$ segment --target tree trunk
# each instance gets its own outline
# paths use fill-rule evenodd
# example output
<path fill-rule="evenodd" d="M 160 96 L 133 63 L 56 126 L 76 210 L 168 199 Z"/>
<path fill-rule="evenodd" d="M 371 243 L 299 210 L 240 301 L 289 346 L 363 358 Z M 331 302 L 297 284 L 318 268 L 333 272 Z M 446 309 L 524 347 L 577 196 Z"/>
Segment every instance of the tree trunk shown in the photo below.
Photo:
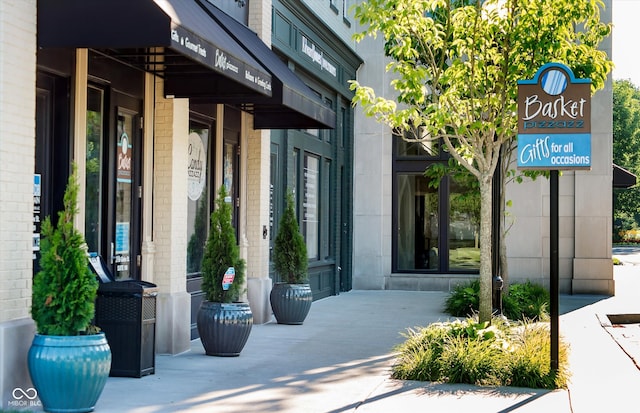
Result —
<path fill-rule="evenodd" d="M 486 174 L 479 179 L 480 191 L 480 211 L 481 215 L 480 224 L 480 285 L 479 308 L 479 322 L 491 321 L 492 313 L 492 216 L 492 175 Z"/>

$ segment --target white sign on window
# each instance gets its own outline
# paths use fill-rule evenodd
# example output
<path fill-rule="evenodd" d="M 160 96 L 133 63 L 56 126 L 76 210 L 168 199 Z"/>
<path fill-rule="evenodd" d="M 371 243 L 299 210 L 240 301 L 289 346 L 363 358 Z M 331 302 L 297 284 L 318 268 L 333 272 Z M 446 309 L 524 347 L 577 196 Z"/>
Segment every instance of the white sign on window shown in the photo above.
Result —
<path fill-rule="evenodd" d="M 200 198 L 204 190 L 206 182 L 206 151 L 201 138 L 197 133 L 193 132 L 189 136 L 188 159 L 188 195 L 189 199 L 196 201 Z"/>

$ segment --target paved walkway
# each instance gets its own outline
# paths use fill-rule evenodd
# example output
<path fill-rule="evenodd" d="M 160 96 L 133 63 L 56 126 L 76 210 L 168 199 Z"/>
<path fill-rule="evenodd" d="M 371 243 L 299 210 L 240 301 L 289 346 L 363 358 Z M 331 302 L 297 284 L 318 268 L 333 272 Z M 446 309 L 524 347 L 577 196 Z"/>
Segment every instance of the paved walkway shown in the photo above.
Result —
<path fill-rule="evenodd" d="M 634 266 L 635 256 L 623 266 L 615 266 L 617 293 L 615 297 L 561 295 L 560 300 L 560 333 L 571 344 L 570 365 L 572 378 L 568 389 L 549 391 L 520 388 L 496 388 L 393 380 L 389 378 L 389 369 L 393 362 L 393 346 L 403 341 L 402 332 L 410 328 L 448 319 L 441 310 L 446 294 L 437 292 L 375 291 L 352 291 L 315 302 L 303 326 L 285 326 L 272 323 L 254 326 L 247 344 L 239 358 L 206 357 L 198 340 L 192 342 L 192 351 L 177 356 L 157 355 L 156 374 L 140 378 L 110 378 L 96 408 L 96 412 L 221 412 L 238 413 L 261 412 L 351 412 L 355 413 L 408 412 L 561 412 L 585 413 L 611 411 L 620 412 L 639 412 L 637 393 L 640 385 L 640 371 L 599 321 L 607 314 L 640 314 L 639 286 L 640 268 Z"/>

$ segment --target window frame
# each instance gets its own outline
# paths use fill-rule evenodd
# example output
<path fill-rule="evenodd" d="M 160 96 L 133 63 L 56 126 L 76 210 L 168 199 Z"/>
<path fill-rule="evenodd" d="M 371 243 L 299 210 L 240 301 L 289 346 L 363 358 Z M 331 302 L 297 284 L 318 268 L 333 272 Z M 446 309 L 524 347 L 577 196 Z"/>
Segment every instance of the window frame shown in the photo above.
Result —
<path fill-rule="evenodd" d="M 451 269 L 449 265 L 450 256 L 449 252 L 449 218 L 450 180 L 448 176 L 444 177 L 438 188 L 438 220 L 438 249 L 439 253 L 438 260 L 438 265 L 436 269 L 399 269 L 399 221 L 400 201 L 398 191 L 398 180 L 400 175 L 422 175 L 430 164 L 446 164 L 451 156 L 444 149 L 444 145 L 440 143 L 438 152 L 432 156 L 424 155 L 399 155 L 399 146 L 401 139 L 396 133 L 392 137 L 392 220 L 392 255 L 391 259 L 392 273 L 405 274 L 422 274 L 426 276 L 436 274 L 477 274 L 480 270 Z"/>

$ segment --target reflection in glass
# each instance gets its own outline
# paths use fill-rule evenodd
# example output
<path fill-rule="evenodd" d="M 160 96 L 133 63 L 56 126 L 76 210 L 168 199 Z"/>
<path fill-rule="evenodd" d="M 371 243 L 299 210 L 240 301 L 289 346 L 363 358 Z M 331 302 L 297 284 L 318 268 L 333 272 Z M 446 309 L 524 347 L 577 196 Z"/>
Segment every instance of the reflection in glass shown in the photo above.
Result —
<path fill-rule="evenodd" d="M 464 178 L 450 178 L 449 213 L 449 270 L 478 270 L 480 265 L 479 237 L 480 225 L 480 194 L 477 188 L 477 182 L 473 176 L 469 175 Z"/>
<path fill-rule="evenodd" d="M 101 163 L 103 146 L 103 91 L 89 86 L 87 93 L 87 107 L 86 164 L 85 221 L 85 236 L 88 248 L 90 252 L 101 252 L 99 249 L 101 222 L 100 206 L 102 205 L 102 179 Z"/>
<path fill-rule="evenodd" d="M 270 181 L 269 204 L 269 226 L 268 233 L 270 245 L 269 252 L 269 260 L 272 261 L 273 249 L 273 244 L 276 232 L 276 221 L 275 223 L 276 210 L 280 206 L 275 204 L 275 194 L 278 176 L 278 149 L 277 145 L 271 144 L 270 165 Z"/>
<path fill-rule="evenodd" d="M 298 170 L 300 166 L 300 158 L 298 149 L 294 149 L 292 153 L 292 181 L 291 179 L 292 190 L 295 195 L 296 201 L 296 206 L 298 203 L 298 197 L 299 175 Z"/>
<path fill-rule="evenodd" d="M 430 179 L 421 175 L 407 174 L 400 174 L 397 176 L 398 182 L 398 219 L 397 264 L 399 270 L 430 269 L 434 270 L 439 269 L 438 258 L 438 238 L 439 234 L 438 221 L 438 204 L 439 199 L 438 190 L 429 186 Z"/>
<path fill-rule="evenodd" d="M 417 139 L 419 135 L 408 132 L 405 133 L 405 138 L 396 135 L 397 149 L 397 156 L 402 157 L 437 157 L 440 149 L 440 140 L 432 140 L 427 138 L 421 139 Z"/>
<path fill-rule="evenodd" d="M 188 238 L 187 251 L 187 272 L 189 276 L 200 274 L 205 244 L 208 233 L 209 201 L 209 177 L 207 164 L 209 141 L 209 129 L 190 129 L 190 141 L 188 150 L 189 162 L 189 187 L 187 203 L 187 234 Z"/>
<path fill-rule="evenodd" d="M 230 199 L 234 199 L 235 196 L 234 191 L 234 169 L 235 147 L 234 143 L 229 143 L 225 142 L 224 145 L 223 173 L 223 183 L 230 198 Z"/>
<path fill-rule="evenodd" d="M 115 248 L 114 257 L 116 265 L 115 279 L 131 279 L 131 224 L 132 216 L 131 212 L 133 196 L 133 187 L 132 178 L 134 173 L 133 166 L 133 115 L 124 113 L 118 113 L 117 129 L 116 162 L 116 172 L 117 176 L 116 183 L 115 220 Z"/>
<path fill-rule="evenodd" d="M 318 259 L 319 255 L 318 236 L 319 238 L 319 221 L 318 216 L 319 210 L 318 206 L 319 198 L 318 177 L 319 179 L 319 158 L 312 156 L 304 155 L 304 192 L 303 215 L 302 223 L 304 236 L 306 241 L 308 256 L 311 259 Z"/>
<path fill-rule="evenodd" d="M 234 200 L 237 198 L 235 177 L 234 174 L 236 170 L 236 162 L 235 162 L 237 150 L 237 146 L 233 143 L 225 142 L 223 152 L 223 183 L 228 194 L 226 202 L 231 204 L 232 222 L 235 229 L 236 227 L 236 237 L 239 238 L 236 212 L 236 208 L 234 206 Z"/>

